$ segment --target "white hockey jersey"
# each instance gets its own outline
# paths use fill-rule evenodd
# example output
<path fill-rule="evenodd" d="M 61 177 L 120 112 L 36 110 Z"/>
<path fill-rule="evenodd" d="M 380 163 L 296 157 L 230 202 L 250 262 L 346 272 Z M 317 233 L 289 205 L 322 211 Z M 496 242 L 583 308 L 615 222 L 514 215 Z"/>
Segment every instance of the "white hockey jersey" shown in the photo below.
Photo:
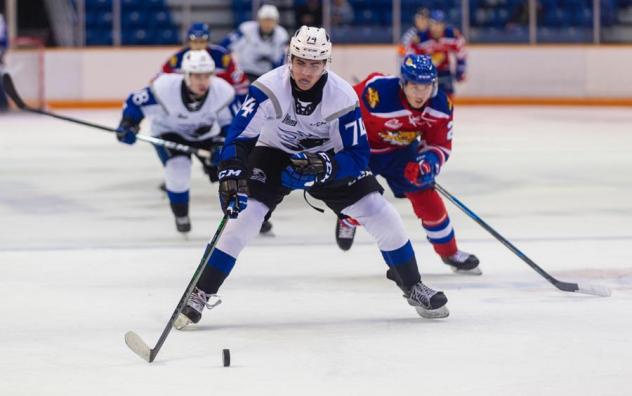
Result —
<path fill-rule="evenodd" d="M 249 94 L 231 125 L 222 155 L 222 159 L 229 159 L 236 151 L 229 146 L 239 139 L 257 139 L 256 145 L 276 148 L 288 153 L 334 151 L 338 167 L 337 178 L 359 175 L 368 165 L 369 149 L 366 133 L 358 105 L 358 98 L 350 85 L 332 71 L 328 71 L 327 80 L 323 88 L 322 99 L 314 108 L 310 108 L 311 103 L 302 103 L 292 96 L 289 67 L 284 65 L 262 76 L 251 85 Z"/>
<path fill-rule="evenodd" d="M 224 80 L 215 76 L 211 77 L 209 91 L 204 101 L 198 109 L 190 110 L 185 104 L 182 97 L 183 74 L 162 74 L 153 81 L 152 85 L 130 95 L 125 104 L 123 112 L 123 118 L 127 118 L 138 123 L 146 116 L 151 119 L 151 136 L 159 136 L 165 133 L 175 133 L 190 141 L 204 140 L 219 135 L 222 127 L 229 125 L 233 117 L 229 107 L 235 97 L 234 88 Z"/>
<path fill-rule="evenodd" d="M 225 39 L 220 44 L 234 53 L 237 63 L 242 70 L 247 73 L 259 76 L 283 64 L 285 59 L 285 52 L 288 42 L 288 34 L 284 27 L 276 26 L 274 31 L 270 37 L 263 38 L 259 31 L 259 25 L 257 21 L 248 21 L 242 23 L 237 30 L 233 32 Z"/>

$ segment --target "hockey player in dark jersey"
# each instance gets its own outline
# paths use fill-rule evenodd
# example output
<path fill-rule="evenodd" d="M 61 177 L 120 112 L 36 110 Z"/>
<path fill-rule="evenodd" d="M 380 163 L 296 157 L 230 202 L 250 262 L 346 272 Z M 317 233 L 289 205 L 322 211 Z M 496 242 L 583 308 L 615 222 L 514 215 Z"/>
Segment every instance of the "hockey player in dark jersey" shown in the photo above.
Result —
<path fill-rule="evenodd" d="M 230 218 L 210 257 L 193 293 L 174 324 L 177 329 L 198 322 L 211 296 L 215 295 L 233 268 L 239 254 L 255 235 L 266 214 L 274 209 L 293 190 L 302 189 L 315 198 L 323 201 L 334 213 L 351 216 L 361 223 L 375 239 L 383 257 L 407 300 L 423 318 L 438 318 L 448 316 L 446 296 L 422 283 L 411 243 L 406 235 L 402 221 L 393 207 L 381 194 L 383 190 L 373 175 L 368 171 L 369 147 L 355 92 L 347 82 L 325 67 L 331 56 L 331 43 L 325 29 L 303 26 L 291 38 L 288 63 L 265 74 L 251 85 L 248 96 L 230 127 L 222 152 L 219 173 L 221 206 Z"/>
<path fill-rule="evenodd" d="M 480 274 L 479 261 L 475 255 L 458 250 L 454 232 L 445 206 L 434 186 L 434 180 L 450 156 L 452 147 L 453 107 L 447 95 L 437 87 L 437 72 L 429 56 L 419 55 L 407 55 L 401 65 L 399 77 L 373 73 L 354 87 L 359 99 L 371 149 L 370 169 L 373 173 L 384 177 L 395 196 L 408 198 L 437 254 L 455 271 Z M 338 245 L 344 250 L 350 249 L 355 233 L 355 220 L 343 217 L 337 221 L 336 234 Z"/>

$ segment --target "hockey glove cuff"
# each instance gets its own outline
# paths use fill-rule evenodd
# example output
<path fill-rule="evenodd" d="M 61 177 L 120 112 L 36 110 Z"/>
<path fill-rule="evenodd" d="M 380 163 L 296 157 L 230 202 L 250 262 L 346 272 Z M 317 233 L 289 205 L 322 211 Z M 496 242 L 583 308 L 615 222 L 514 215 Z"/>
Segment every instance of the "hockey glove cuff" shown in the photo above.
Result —
<path fill-rule="evenodd" d="M 316 184 L 325 183 L 333 178 L 334 170 L 334 164 L 329 156 L 325 152 L 311 153 L 302 152 L 290 155 L 290 165 L 285 168 L 281 175 L 281 181 L 283 186 L 292 189 L 308 189 Z"/>

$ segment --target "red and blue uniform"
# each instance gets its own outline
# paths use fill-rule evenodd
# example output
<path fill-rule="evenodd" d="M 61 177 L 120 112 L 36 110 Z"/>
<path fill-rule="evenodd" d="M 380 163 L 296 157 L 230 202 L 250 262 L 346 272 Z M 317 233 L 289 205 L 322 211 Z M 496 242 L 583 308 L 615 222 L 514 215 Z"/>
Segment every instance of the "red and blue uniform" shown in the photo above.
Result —
<path fill-rule="evenodd" d="M 369 167 L 374 174 L 383 176 L 396 197 L 407 197 L 411 202 L 416 216 L 420 218 L 429 240 L 438 254 L 443 257 L 451 256 L 458 251 L 453 229 L 445 206 L 441 198 L 431 185 L 423 185 L 415 184 L 405 177 L 405 170 L 409 163 L 416 163 L 420 153 L 431 151 L 435 153 L 439 159 L 440 166 L 444 165 L 451 153 L 452 141 L 453 106 L 447 95 L 440 90 L 419 109 L 411 108 L 401 88 L 399 77 L 374 73 L 353 87 L 359 98 L 362 115 L 367 131 L 371 153 Z"/>
<path fill-rule="evenodd" d="M 463 81 L 465 78 L 467 55 L 465 49 L 465 40 L 461 34 L 457 29 L 450 27 L 445 27 L 442 37 L 435 38 L 428 29 L 422 31 L 415 29 L 408 32 L 404 35 L 402 46 L 402 56 L 408 54 L 426 55 L 430 56 L 437 70 L 439 78 L 439 88 L 449 95 L 454 95 L 454 77 L 458 81 Z M 453 73 L 450 59 L 453 53 L 456 60 L 456 65 Z"/>

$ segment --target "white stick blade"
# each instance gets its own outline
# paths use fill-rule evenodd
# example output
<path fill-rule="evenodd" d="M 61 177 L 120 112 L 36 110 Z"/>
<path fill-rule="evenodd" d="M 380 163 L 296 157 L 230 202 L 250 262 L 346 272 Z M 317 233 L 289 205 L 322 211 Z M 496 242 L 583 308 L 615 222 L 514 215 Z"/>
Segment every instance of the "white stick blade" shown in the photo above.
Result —
<path fill-rule="evenodd" d="M 150 363 L 150 357 L 151 351 L 149 347 L 137 334 L 132 331 L 128 331 L 125 335 L 125 342 L 130 349 L 144 360 Z"/>
<path fill-rule="evenodd" d="M 602 286 L 592 285 L 579 285 L 578 283 L 578 289 L 576 292 L 604 297 L 608 297 L 612 294 L 610 289 L 606 287 Z"/>

